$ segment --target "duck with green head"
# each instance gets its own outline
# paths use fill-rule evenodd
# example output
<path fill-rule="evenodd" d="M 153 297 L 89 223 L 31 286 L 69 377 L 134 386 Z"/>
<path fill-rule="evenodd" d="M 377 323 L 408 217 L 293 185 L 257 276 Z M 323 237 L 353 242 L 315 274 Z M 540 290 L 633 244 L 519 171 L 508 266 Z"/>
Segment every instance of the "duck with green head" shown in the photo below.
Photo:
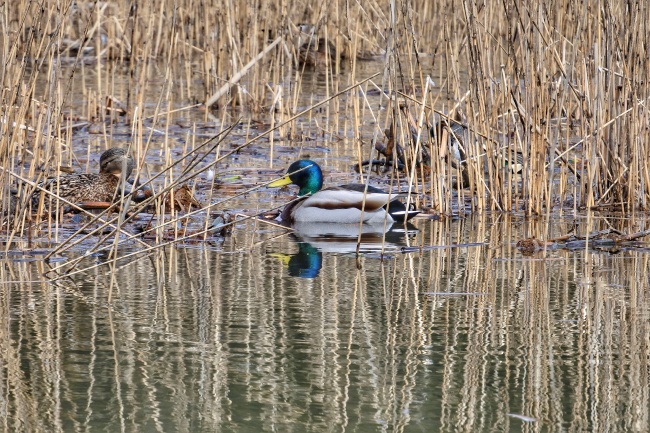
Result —
<path fill-rule="evenodd" d="M 398 200 L 401 194 L 390 194 L 378 188 L 361 184 L 349 184 L 322 189 L 323 183 L 323 174 L 318 164 L 310 160 L 299 160 L 290 165 L 285 176 L 280 179 L 269 184 L 270 187 L 278 187 L 290 184 L 294 184 L 301 188 L 298 193 L 300 199 L 292 202 L 285 206 L 280 216 L 283 221 L 290 223 L 331 223 L 352 224 L 361 222 L 372 224 L 388 222 L 404 222 L 417 215 L 419 211 L 407 210 L 406 205 Z"/>

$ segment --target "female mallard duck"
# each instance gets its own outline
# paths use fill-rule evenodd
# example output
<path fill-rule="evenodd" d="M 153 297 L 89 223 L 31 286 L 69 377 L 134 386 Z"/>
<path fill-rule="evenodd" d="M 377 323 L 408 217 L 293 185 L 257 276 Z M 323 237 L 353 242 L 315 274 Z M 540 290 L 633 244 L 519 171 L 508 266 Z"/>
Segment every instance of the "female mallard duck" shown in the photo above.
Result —
<path fill-rule="evenodd" d="M 339 223 L 378 223 L 399 221 L 403 222 L 417 215 L 419 211 L 407 210 L 405 205 L 396 199 L 401 195 L 387 193 L 375 187 L 359 184 L 350 184 L 322 189 L 323 183 L 323 174 L 318 164 L 310 160 L 299 160 L 290 165 L 285 176 L 280 179 L 269 184 L 270 187 L 278 187 L 290 184 L 294 184 L 300 187 L 298 194 L 301 198 L 285 206 L 281 214 L 281 219 L 286 222 Z"/>
<path fill-rule="evenodd" d="M 45 180 L 40 184 L 41 188 L 46 189 L 55 195 L 72 203 L 89 202 L 112 202 L 120 197 L 120 189 L 124 181 L 129 178 L 134 168 L 134 161 L 124 148 L 111 148 L 100 155 L 100 172 L 96 174 L 85 173 L 61 176 Z M 36 191 L 32 197 L 37 203 L 43 193 L 47 202 L 49 194 L 42 191 Z"/>
<path fill-rule="evenodd" d="M 480 160 L 483 165 L 484 172 L 488 173 L 488 159 L 486 153 L 485 139 L 477 134 L 474 138 L 469 128 L 461 123 L 454 121 L 449 128 L 449 136 L 448 140 L 450 160 L 452 167 L 457 168 L 461 168 L 466 165 L 468 158 L 466 154 L 466 148 L 470 145 L 473 138 L 478 141 L 483 153 L 479 156 Z M 495 152 L 493 155 L 495 161 L 502 161 L 504 169 L 508 167 L 516 174 L 522 172 L 524 161 L 524 155 L 519 151 L 515 151 L 506 147 L 499 152 Z M 434 127 L 430 129 L 432 137 L 436 135 Z M 514 161 L 511 159 L 514 153 Z"/>

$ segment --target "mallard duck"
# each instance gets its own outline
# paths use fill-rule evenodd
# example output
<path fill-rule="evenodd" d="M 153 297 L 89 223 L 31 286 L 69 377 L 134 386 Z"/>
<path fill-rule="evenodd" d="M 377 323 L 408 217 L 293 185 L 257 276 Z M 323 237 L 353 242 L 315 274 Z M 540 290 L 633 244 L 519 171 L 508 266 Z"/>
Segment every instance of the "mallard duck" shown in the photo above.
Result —
<path fill-rule="evenodd" d="M 333 63 L 337 57 L 337 52 L 334 44 L 324 38 L 319 38 L 316 43 L 314 38 L 309 41 L 302 44 L 299 49 L 298 55 L 299 65 L 304 65 L 312 67 L 323 66 L 327 66 Z"/>
<path fill-rule="evenodd" d="M 297 49 L 297 62 L 299 66 L 318 67 L 328 66 L 334 63 L 339 56 L 335 46 L 330 39 L 323 37 L 318 37 L 318 29 L 314 26 L 307 24 L 301 24 L 295 27 L 296 37 L 293 41 Z"/>
<path fill-rule="evenodd" d="M 285 176 L 280 179 L 269 184 L 270 187 L 278 187 L 290 184 L 294 184 L 300 187 L 298 194 L 301 198 L 285 206 L 280 216 L 283 221 L 291 223 L 299 222 L 336 223 L 348 224 L 361 222 L 368 223 L 378 223 L 399 221 L 403 222 L 417 215 L 419 211 L 407 210 L 405 204 L 397 200 L 401 194 L 390 194 L 378 188 L 360 184 L 349 184 L 321 189 L 323 185 L 323 174 L 318 164 L 310 160 L 299 160 L 290 165 Z"/>
<path fill-rule="evenodd" d="M 134 161 L 124 148 L 111 148 L 100 155 L 100 173 L 90 173 L 66 175 L 48 179 L 42 182 L 39 186 L 72 203 L 89 202 L 112 202 L 120 197 L 120 188 L 123 182 L 129 178 L 134 168 Z M 42 191 L 36 191 L 32 197 L 36 204 L 40 198 L 41 194 L 45 195 L 46 203 L 49 195 Z"/>
<path fill-rule="evenodd" d="M 473 138 L 468 127 L 456 121 L 452 121 L 448 130 L 449 134 L 448 138 L 450 162 L 454 168 L 462 168 L 467 162 L 468 158 L 466 154 L 467 147 Z M 508 168 L 514 173 L 519 173 L 523 170 L 524 156 L 520 151 L 512 151 L 506 147 L 494 153 L 493 157 L 497 160 L 502 161 L 503 167 Z M 487 155 L 484 153 L 477 157 L 483 166 L 484 172 L 488 173 L 488 162 Z M 483 152 L 486 152 L 485 140 L 481 137 L 477 136 L 473 139 L 478 140 Z M 434 129 L 438 126 L 433 126 L 430 131 L 432 136 L 436 135 Z M 514 161 L 511 161 L 513 154 L 514 154 Z"/>
<path fill-rule="evenodd" d="M 460 178 L 452 182 L 452 187 L 461 188 L 469 186 L 471 182 L 467 168 L 469 163 L 476 170 L 482 170 L 486 177 L 490 172 L 490 163 L 494 169 L 502 166 L 504 175 L 508 169 L 515 175 L 521 173 L 524 163 L 524 157 L 522 153 L 506 146 L 500 149 L 488 151 L 486 144 L 487 139 L 478 133 L 474 133 L 465 125 L 457 121 L 450 119 L 445 122 L 440 122 L 430 128 L 430 135 L 435 140 L 441 140 L 446 135 L 446 142 L 441 142 L 440 154 L 446 155 L 447 162 L 460 174 Z M 475 156 L 469 156 L 467 151 L 476 152 L 478 148 L 481 153 Z M 445 129 L 447 134 L 442 134 Z"/>

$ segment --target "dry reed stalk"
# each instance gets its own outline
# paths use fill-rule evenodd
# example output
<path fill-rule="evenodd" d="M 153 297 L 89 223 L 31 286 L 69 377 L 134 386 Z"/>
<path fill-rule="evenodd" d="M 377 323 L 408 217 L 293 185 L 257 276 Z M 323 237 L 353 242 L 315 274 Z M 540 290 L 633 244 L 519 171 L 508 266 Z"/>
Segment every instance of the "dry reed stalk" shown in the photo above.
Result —
<path fill-rule="evenodd" d="M 148 245 L 144 248 L 136 251 L 119 256 L 111 255 L 110 261 L 93 265 L 89 267 L 72 271 L 86 256 L 79 257 L 57 267 L 51 268 L 48 273 L 53 272 L 57 274 L 60 269 L 65 269 L 65 273 L 50 279 L 56 281 L 62 278 L 67 278 L 73 275 L 86 272 L 90 270 L 101 266 L 114 264 L 118 260 L 122 260 L 138 256 L 162 249 L 168 246 L 174 245 L 187 240 L 204 236 L 213 230 L 212 225 L 210 227 L 179 236 L 177 232 L 173 239 L 167 240 L 158 240 L 152 245 Z M 265 223 L 277 227 L 281 227 L 285 230 L 290 231 L 293 229 L 283 226 L 281 226 L 271 221 L 259 220 L 258 217 L 267 212 L 280 209 L 284 207 L 286 202 L 273 208 L 267 209 L 257 214 L 251 215 L 245 215 L 241 218 L 219 225 L 220 230 L 230 227 L 237 223 L 241 223 L 251 219 Z M 126 241 L 143 235 L 155 231 L 157 236 L 162 226 L 176 223 L 182 218 L 186 218 L 193 213 L 189 213 L 180 217 L 134 235 L 127 236 Z M 91 252 L 95 253 L 107 251 L 114 251 L 117 245 L 100 246 L 102 242 L 98 242 Z M 248 194 L 271 183 L 272 180 L 262 185 L 259 185 L 238 194 L 225 200 L 226 201 Z M 223 203 L 224 201 L 207 206 L 207 208 Z M 300 200 L 299 196 L 292 201 Z M 204 208 L 194 212 L 204 211 Z M 108 234 L 105 238 L 112 236 L 112 234 Z"/>
<path fill-rule="evenodd" d="M 260 60 L 279 43 L 282 41 L 282 38 L 278 37 L 240 70 L 223 86 L 205 102 L 205 107 L 210 107 L 214 104 L 224 95 L 229 91 L 231 87 L 238 83 L 243 76 Z"/>

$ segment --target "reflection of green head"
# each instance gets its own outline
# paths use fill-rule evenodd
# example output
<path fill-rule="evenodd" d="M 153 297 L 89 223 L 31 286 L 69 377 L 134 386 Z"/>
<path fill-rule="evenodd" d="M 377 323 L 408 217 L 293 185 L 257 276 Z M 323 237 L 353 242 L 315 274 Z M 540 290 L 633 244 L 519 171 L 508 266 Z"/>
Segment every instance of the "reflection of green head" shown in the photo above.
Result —
<path fill-rule="evenodd" d="M 322 253 L 315 248 L 310 244 L 306 242 L 298 242 L 299 253 L 291 255 L 280 253 L 272 253 L 269 255 L 282 261 L 287 268 L 290 276 L 305 278 L 313 278 L 317 277 L 322 266 Z"/>
<path fill-rule="evenodd" d="M 299 250 L 297 254 L 293 255 L 289 261 L 288 265 L 289 275 L 305 278 L 313 278 L 317 277 L 322 266 L 322 253 L 315 248 L 310 244 L 306 242 L 298 242 Z"/>

